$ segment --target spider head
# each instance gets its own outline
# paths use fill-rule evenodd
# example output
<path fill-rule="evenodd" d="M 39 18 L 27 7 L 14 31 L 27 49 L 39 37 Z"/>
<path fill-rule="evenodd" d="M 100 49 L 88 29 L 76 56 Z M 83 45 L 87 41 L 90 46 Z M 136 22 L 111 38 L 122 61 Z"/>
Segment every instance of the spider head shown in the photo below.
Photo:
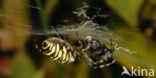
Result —
<path fill-rule="evenodd" d="M 87 44 L 92 42 L 93 39 L 92 36 L 87 36 L 85 39 L 85 41 Z"/>
<path fill-rule="evenodd" d="M 91 47 L 97 49 L 99 47 L 101 47 L 102 43 L 98 40 L 95 39 L 91 36 L 87 36 L 85 39 L 85 43 L 87 44 L 91 44 Z"/>

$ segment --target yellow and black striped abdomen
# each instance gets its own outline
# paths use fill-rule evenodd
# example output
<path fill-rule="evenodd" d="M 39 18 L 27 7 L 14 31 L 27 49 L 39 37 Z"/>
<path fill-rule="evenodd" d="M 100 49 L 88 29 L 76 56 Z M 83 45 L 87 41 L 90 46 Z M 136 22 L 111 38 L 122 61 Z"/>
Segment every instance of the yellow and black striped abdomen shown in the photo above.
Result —
<path fill-rule="evenodd" d="M 72 54 L 70 53 L 72 52 L 67 51 L 66 46 L 62 46 L 59 44 L 62 44 L 57 41 L 58 40 L 53 41 L 49 41 L 45 40 L 42 44 L 42 48 L 43 54 L 48 56 L 52 58 L 53 60 L 63 63 L 69 63 L 74 61 L 75 60 Z"/>

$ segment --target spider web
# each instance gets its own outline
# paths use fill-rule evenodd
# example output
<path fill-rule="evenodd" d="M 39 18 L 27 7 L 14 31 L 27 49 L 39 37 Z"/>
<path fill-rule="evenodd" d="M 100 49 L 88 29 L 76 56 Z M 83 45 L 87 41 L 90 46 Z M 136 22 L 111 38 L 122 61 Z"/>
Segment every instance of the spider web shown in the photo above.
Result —
<path fill-rule="evenodd" d="M 87 9 L 91 7 L 92 6 L 87 5 L 89 4 L 83 3 L 83 6 L 79 8 L 77 8 L 77 10 L 72 13 L 74 14 L 78 17 L 82 16 L 82 17 L 87 20 L 85 20 L 75 24 L 69 25 L 71 26 L 64 25 L 60 25 L 58 29 L 57 27 L 56 30 L 57 30 L 59 34 L 65 34 L 69 35 L 73 37 L 76 37 L 74 33 L 77 32 L 78 32 L 79 35 L 81 39 L 85 39 L 85 37 L 89 35 L 89 36 L 93 36 L 92 37 L 102 41 L 106 43 L 110 43 L 110 39 L 112 38 L 113 42 L 112 42 L 115 47 L 116 50 L 121 50 L 121 49 L 125 52 L 133 54 L 137 53 L 138 52 L 132 51 L 130 50 L 121 46 L 117 46 L 119 45 L 118 42 L 128 42 L 118 35 L 113 33 L 114 32 L 109 29 L 109 25 L 101 25 L 97 23 L 96 24 L 93 20 L 97 17 L 100 17 L 105 18 L 110 15 L 102 14 L 98 13 L 102 10 L 100 8 L 92 7 L 93 8 L 97 9 L 98 10 L 94 16 L 90 17 L 87 14 Z M 49 31 L 44 31 L 41 29 L 36 29 L 32 31 L 26 31 L 28 30 L 12 27 L 12 26 L 8 24 L 8 25 L 4 26 L 10 29 L 12 29 L 18 31 L 24 32 L 34 35 L 41 35 L 52 34 L 56 34 L 51 30 L 53 29 L 49 29 Z M 18 25 L 28 28 L 26 27 L 31 28 L 32 28 L 32 25 L 28 25 L 24 23 L 17 23 L 19 22 L 15 20 L 17 20 L 16 17 L 14 17 L 0 13 L 0 17 L 7 18 L 13 18 L 13 19 L 17 25 Z M 21 14 L 19 15 L 23 14 L 24 15 L 29 13 L 27 13 L 22 11 L 12 10 L 4 10 L 6 11 L 10 14 Z M 35 9 L 39 11 L 42 9 L 39 7 L 34 6 L 30 5 L 25 5 L 25 7 L 27 7 Z M 16 36 L 20 36 L 23 34 L 17 33 Z M 31 15 L 29 16 L 38 17 L 37 15 L 33 15 L 29 14 Z M 37 23 L 37 21 L 33 21 L 33 23 Z M 0 11 L 3 11 L 3 9 L 0 9 Z M 53 25 L 49 25 L 50 28 Z M 72 27 L 73 28 L 68 28 L 68 27 Z M 38 25 L 42 26 L 41 24 Z M 27 21 L 26 19 L 25 21 Z M 64 21 L 66 21 L 65 19 Z"/>

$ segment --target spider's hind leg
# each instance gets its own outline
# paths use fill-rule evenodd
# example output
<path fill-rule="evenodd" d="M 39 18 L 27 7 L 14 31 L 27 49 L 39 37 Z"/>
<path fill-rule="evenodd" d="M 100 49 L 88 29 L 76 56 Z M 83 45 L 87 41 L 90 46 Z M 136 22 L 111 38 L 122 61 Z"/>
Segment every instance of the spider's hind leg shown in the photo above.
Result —
<path fill-rule="evenodd" d="M 113 61 L 109 63 L 96 66 L 94 66 L 94 69 L 100 68 L 107 67 L 111 65 L 116 62 L 117 59 L 114 59 Z"/>
<path fill-rule="evenodd" d="M 123 51 L 123 49 L 114 60 L 109 63 L 105 64 L 102 64 L 100 63 L 106 62 L 104 61 L 108 59 L 103 59 L 96 62 L 95 62 L 98 66 L 94 66 L 94 69 L 107 67 L 111 65 L 116 62 L 116 61 L 119 57 Z M 102 65 L 98 65 L 99 64 L 101 64 Z"/>

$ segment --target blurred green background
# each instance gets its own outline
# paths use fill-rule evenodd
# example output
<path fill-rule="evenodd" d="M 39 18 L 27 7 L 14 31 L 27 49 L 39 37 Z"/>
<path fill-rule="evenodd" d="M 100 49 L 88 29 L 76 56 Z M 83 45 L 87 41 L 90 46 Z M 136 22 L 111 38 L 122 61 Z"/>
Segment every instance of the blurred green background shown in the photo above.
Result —
<path fill-rule="evenodd" d="M 126 66 L 130 70 L 132 66 L 140 66 L 140 68 L 152 69 L 156 70 L 156 60 L 155 62 L 156 56 L 156 0 L 0 0 L 0 78 L 125 78 L 128 76 L 121 76 L 121 72 L 123 71 L 122 66 Z M 136 54 L 132 54 L 124 52 L 119 58 L 116 63 L 108 67 L 96 70 L 92 69 L 83 58 L 75 63 L 69 64 L 60 64 L 53 61 L 49 59 L 45 56 L 38 52 L 35 47 L 33 40 L 34 36 L 29 32 L 32 32 L 39 29 L 43 30 L 38 32 L 48 31 L 48 33 L 50 29 L 49 25 L 53 25 L 55 27 L 60 27 L 65 24 L 66 26 L 71 25 L 87 19 L 79 17 L 75 17 L 77 16 L 72 13 L 79 7 L 83 6 L 83 2 L 87 3 L 88 5 L 93 7 L 100 8 L 102 13 L 109 16 L 105 18 L 97 18 L 93 20 L 95 22 L 103 26 L 109 26 L 108 28 L 113 32 L 114 36 L 120 36 L 123 40 L 128 42 L 117 41 L 118 45 L 129 49 L 137 52 Z M 87 11 L 87 15 L 91 17 L 96 13 L 96 9 L 90 8 Z M 42 40 L 46 37 L 50 36 L 46 35 L 44 37 L 40 36 L 36 36 Z M 114 52 L 113 57 L 117 56 L 118 52 Z M 146 77 L 148 78 L 156 78 L 155 77 Z M 143 76 L 142 78 L 147 78 Z"/>

